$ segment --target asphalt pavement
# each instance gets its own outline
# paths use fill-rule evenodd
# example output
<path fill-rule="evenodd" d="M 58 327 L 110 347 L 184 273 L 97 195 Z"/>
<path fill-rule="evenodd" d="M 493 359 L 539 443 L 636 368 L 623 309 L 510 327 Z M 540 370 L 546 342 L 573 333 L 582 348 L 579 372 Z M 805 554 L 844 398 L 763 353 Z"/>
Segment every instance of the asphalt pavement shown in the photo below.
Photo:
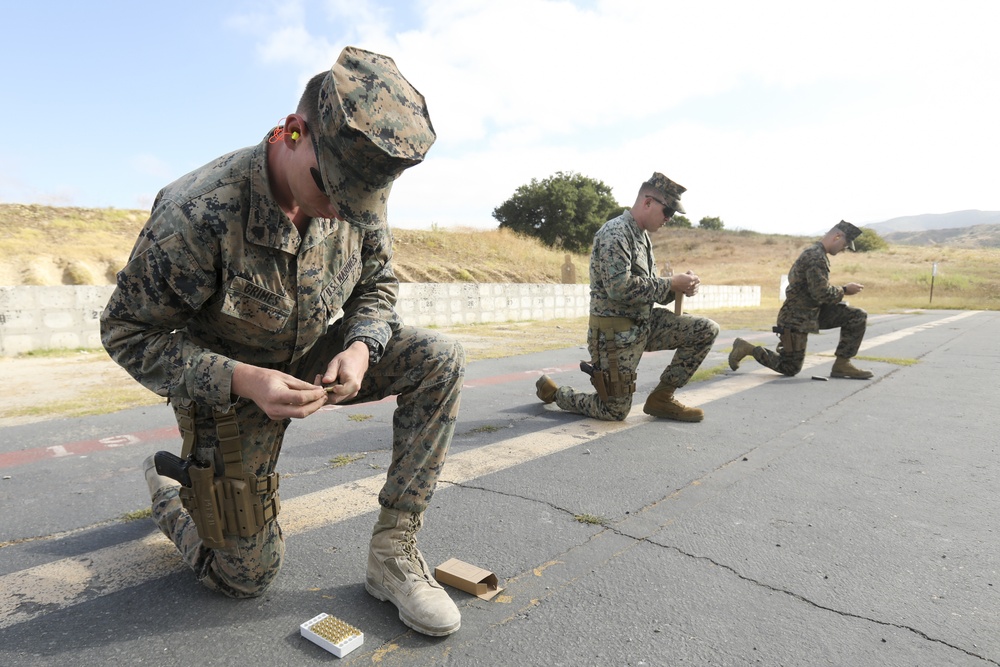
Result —
<path fill-rule="evenodd" d="M 51 421 L 0 429 L 0 665 L 313 665 L 339 660 L 300 636 L 298 625 L 325 611 L 362 630 L 365 642 L 338 664 L 419 665 L 1000 665 L 1000 571 L 999 497 L 1000 312 L 924 311 L 871 317 L 858 365 L 876 373 L 872 380 L 812 379 L 829 375 L 837 331 L 811 336 L 805 368 L 796 378 L 784 378 L 746 359 L 738 372 L 728 371 L 680 390 L 677 398 L 705 409 L 705 422 L 691 424 L 651 419 L 640 408 L 672 353 L 646 354 L 640 366 L 635 408 L 625 423 L 605 423 L 565 413 L 534 398 L 534 381 L 542 371 L 581 389 L 590 386 L 576 364 L 587 352 L 581 347 L 470 364 L 451 453 L 418 541 L 432 568 L 453 557 L 496 573 L 501 591 L 488 601 L 448 587 L 462 614 L 462 629 L 448 638 L 427 638 L 402 625 L 392 604 L 377 601 L 364 591 L 366 550 L 390 453 L 393 401 L 324 410 L 289 427 L 279 464 L 287 551 L 283 570 L 264 597 L 234 601 L 202 589 L 149 519 L 126 519 L 149 505 L 140 465 L 149 452 L 180 447 L 171 413 L 165 404 L 90 418 Z M 724 367 L 734 335 L 774 346 L 773 333 L 723 330 L 703 368 Z"/>

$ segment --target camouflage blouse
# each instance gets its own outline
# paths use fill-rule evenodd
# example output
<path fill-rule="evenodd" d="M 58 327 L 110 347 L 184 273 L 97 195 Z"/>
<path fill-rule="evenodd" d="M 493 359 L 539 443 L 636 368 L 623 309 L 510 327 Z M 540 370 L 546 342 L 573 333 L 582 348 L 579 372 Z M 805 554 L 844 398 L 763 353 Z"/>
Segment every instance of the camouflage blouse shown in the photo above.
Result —
<path fill-rule="evenodd" d="M 232 371 L 239 361 L 279 370 L 306 353 L 343 309 L 345 342 L 364 335 L 385 346 L 398 322 L 394 307 L 399 286 L 391 265 L 391 238 L 387 228 L 365 232 L 336 219 L 313 219 L 302 236 L 275 203 L 267 179 L 266 140 L 255 146 L 235 151 L 184 176 L 160 191 L 124 269 L 118 273 L 117 287 L 101 317 L 102 341 L 112 357 L 143 385 L 162 396 L 194 399 L 201 403 L 226 408 L 230 403 Z"/>
<path fill-rule="evenodd" d="M 591 289 L 590 314 L 608 317 L 624 317 L 637 321 L 644 321 L 648 319 L 654 303 L 667 304 L 675 298 L 670 289 L 670 279 L 657 277 L 655 262 L 648 233 L 639 228 L 630 211 L 625 211 L 622 215 L 607 222 L 595 234 L 590 266 L 590 281 Z"/>
<path fill-rule="evenodd" d="M 778 324 L 794 331 L 805 333 L 817 333 L 820 307 L 839 303 L 844 297 L 843 288 L 829 284 L 830 262 L 822 242 L 816 242 L 801 253 L 793 265 L 788 276 L 789 283 L 786 289 L 786 298 L 778 314 Z"/>

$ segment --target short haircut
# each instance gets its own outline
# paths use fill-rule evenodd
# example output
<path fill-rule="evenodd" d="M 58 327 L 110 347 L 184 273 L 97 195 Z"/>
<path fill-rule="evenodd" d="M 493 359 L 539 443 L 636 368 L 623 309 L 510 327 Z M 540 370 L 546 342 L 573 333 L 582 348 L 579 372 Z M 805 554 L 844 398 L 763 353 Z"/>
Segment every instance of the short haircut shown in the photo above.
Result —
<path fill-rule="evenodd" d="M 650 182 L 645 182 L 639 187 L 638 196 L 641 197 L 651 196 L 655 199 L 658 199 L 662 197 L 662 193 L 654 186 Z"/>
<path fill-rule="evenodd" d="M 316 75 L 309 80 L 299 101 L 296 112 L 304 117 L 309 121 L 316 121 L 320 118 L 319 109 L 319 92 L 325 78 L 330 72 L 323 72 Z"/>

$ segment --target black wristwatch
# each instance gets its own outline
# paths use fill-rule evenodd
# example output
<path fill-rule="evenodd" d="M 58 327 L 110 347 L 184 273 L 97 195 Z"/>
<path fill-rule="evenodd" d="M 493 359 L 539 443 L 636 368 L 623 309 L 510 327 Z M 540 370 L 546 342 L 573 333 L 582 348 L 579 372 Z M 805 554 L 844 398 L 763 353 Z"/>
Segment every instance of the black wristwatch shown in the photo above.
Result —
<path fill-rule="evenodd" d="M 380 343 L 373 338 L 365 336 L 359 336 L 352 340 L 348 345 L 348 346 L 354 342 L 359 341 L 365 344 L 369 351 L 369 366 L 374 366 L 379 362 L 383 353 Z"/>

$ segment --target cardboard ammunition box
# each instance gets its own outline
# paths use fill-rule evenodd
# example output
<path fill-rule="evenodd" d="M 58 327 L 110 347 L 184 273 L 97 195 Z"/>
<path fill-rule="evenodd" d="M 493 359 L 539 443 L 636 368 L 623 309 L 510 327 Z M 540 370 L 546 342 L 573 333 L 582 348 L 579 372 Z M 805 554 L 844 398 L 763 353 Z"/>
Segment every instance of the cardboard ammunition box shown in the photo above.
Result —
<path fill-rule="evenodd" d="M 498 587 L 498 580 L 495 574 L 489 571 L 459 560 L 453 557 L 435 568 L 435 577 L 440 583 L 448 585 L 476 596 L 484 600 L 489 600 L 503 590 Z"/>

